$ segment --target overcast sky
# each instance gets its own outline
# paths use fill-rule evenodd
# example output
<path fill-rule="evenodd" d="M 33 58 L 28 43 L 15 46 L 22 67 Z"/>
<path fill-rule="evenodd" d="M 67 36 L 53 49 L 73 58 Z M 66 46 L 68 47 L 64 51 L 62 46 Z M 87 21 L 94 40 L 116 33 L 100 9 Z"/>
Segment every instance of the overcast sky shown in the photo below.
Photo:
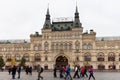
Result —
<path fill-rule="evenodd" d="M 46 12 L 49 4 L 49 8 L 51 17 L 51 21 L 53 18 L 66 17 L 73 17 L 74 20 L 74 16 L 76 5 L 76 1 L 77 3 L 78 8 L 80 19 L 80 20 L 84 28 L 84 32 L 87 30 L 93 29 L 97 34 L 96 36 L 98 37 L 105 36 L 120 36 L 120 0 L 0 0 L 0 40 L 13 39 L 27 39 L 31 38 L 29 36 L 37 31 L 41 33 L 41 29 L 43 26 L 45 19 Z"/>

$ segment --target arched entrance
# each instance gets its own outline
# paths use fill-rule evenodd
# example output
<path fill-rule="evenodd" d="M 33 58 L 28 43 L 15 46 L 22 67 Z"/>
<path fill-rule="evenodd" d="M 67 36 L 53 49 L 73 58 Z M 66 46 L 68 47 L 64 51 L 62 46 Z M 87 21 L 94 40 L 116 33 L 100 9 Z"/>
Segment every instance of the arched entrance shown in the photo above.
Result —
<path fill-rule="evenodd" d="M 64 56 L 60 56 L 56 58 L 56 65 L 57 69 L 59 69 L 63 66 L 69 65 L 68 64 L 68 59 Z"/>
<path fill-rule="evenodd" d="M 113 64 L 111 64 L 107 67 L 109 67 L 109 69 L 115 70 L 116 68 L 117 67 Z"/>
<path fill-rule="evenodd" d="M 98 67 L 99 70 L 104 70 L 105 69 L 105 65 L 101 64 L 99 64 Z"/>
<path fill-rule="evenodd" d="M 48 70 L 48 65 L 46 63 L 44 66 L 45 71 L 46 70 Z"/>

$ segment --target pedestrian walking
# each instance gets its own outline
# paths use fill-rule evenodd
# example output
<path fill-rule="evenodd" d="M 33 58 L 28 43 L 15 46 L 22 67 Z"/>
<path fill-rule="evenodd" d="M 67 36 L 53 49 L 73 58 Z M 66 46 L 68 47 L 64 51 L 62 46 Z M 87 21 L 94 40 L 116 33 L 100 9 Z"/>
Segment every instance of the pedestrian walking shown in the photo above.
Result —
<path fill-rule="evenodd" d="M 32 75 L 32 65 L 31 67 L 30 65 L 29 70 L 30 75 Z"/>
<path fill-rule="evenodd" d="M 9 76 L 11 74 L 12 68 L 10 67 L 8 68 Z"/>
<path fill-rule="evenodd" d="M 18 79 L 20 79 L 21 70 L 21 66 L 19 65 L 17 69 L 18 75 Z"/>
<path fill-rule="evenodd" d="M 78 73 L 79 71 L 77 64 L 75 67 L 75 72 L 73 78 L 76 78 L 77 75 L 77 78 L 80 78 Z"/>
<path fill-rule="evenodd" d="M 83 67 L 79 67 L 80 73 L 80 78 L 82 78 L 81 68 Z"/>
<path fill-rule="evenodd" d="M 85 69 L 83 65 L 81 68 L 81 71 L 82 79 L 85 80 Z"/>
<path fill-rule="evenodd" d="M 15 65 L 12 67 L 12 79 L 15 79 L 16 72 L 16 68 L 17 69 Z"/>
<path fill-rule="evenodd" d="M 66 66 L 63 66 L 62 71 L 63 78 L 67 77 L 66 76 Z"/>
<path fill-rule="evenodd" d="M 38 80 L 42 79 L 43 80 L 43 77 L 42 78 L 41 74 L 43 71 L 43 67 L 42 69 L 41 65 L 38 65 L 37 69 L 38 75 L 38 79 L 36 80 Z"/>
<path fill-rule="evenodd" d="M 56 66 L 55 65 L 53 72 L 53 74 L 56 79 L 57 76 L 57 72 L 56 74 L 57 70 Z"/>
<path fill-rule="evenodd" d="M 25 70 L 26 74 L 27 76 L 29 71 L 29 66 L 26 66 Z"/>
<path fill-rule="evenodd" d="M 67 65 L 66 70 L 66 75 L 65 80 L 67 80 L 69 77 L 70 79 L 69 80 L 72 80 L 71 74 L 71 70 L 70 65 Z"/>
<path fill-rule="evenodd" d="M 87 80 L 90 80 L 91 77 L 95 80 L 95 78 L 93 74 L 93 66 L 90 66 L 89 71 L 90 75 L 89 73 L 89 79 Z"/>
<path fill-rule="evenodd" d="M 61 66 L 59 70 L 60 75 L 59 73 L 60 77 L 61 78 L 65 77 L 63 75 L 63 67 Z"/>
<path fill-rule="evenodd" d="M 87 72 L 87 67 L 86 66 L 84 67 L 85 69 L 84 75 L 87 77 L 88 77 Z"/>

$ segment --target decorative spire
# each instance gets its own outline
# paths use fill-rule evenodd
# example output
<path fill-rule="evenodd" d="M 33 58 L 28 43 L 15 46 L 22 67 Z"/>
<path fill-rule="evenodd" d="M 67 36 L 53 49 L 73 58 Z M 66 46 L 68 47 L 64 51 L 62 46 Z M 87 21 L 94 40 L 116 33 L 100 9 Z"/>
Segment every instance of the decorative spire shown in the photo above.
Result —
<path fill-rule="evenodd" d="M 48 3 L 47 14 L 48 16 L 49 14 L 49 5 Z"/>
<path fill-rule="evenodd" d="M 78 8 L 76 4 L 76 13 L 78 13 Z"/>
<path fill-rule="evenodd" d="M 77 4 L 76 7 L 75 18 L 79 18 L 79 14 Z"/>
<path fill-rule="evenodd" d="M 49 11 L 49 3 L 48 6 L 46 16 L 45 22 L 43 28 L 44 29 L 51 29 L 51 24 Z"/>
<path fill-rule="evenodd" d="M 47 15 L 49 15 L 49 7 L 47 10 Z"/>
<path fill-rule="evenodd" d="M 76 4 L 76 8 L 74 20 L 74 27 L 78 28 L 81 27 L 82 27 L 82 23 L 81 25 L 79 18 L 79 14 L 77 5 Z"/>
<path fill-rule="evenodd" d="M 48 5 L 46 16 L 46 20 L 50 20 L 49 8 L 49 7 Z"/>

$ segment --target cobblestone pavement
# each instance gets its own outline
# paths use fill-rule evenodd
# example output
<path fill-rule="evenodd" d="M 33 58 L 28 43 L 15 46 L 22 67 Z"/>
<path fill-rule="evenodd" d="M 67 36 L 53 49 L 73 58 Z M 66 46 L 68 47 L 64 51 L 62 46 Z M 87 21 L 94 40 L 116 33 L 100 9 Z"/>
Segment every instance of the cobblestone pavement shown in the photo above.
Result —
<path fill-rule="evenodd" d="M 97 80 L 119 80 L 120 78 L 120 72 L 95 72 L 94 75 L 96 79 Z M 21 74 L 21 78 L 19 79 L 17 79 L 17 75 L 16 74 L 16 79 L 13 80 L 38 80 L 37 79 L 37 72 L 33 72 L 33 74 L 31 75 L 26 75 L 25 72 L 22 72 Z M 63 80 L 65 79 L 61 79 L 58 77 L 59 78 L 54 78 L 53 76 L 53 72 L 45 72 L 41 75 L 45 78 L 42 80 Z M 8 72 L 0 72 L 0 80 L 12 80 L 14 79 L 11 79 L 11 75 L 8 74 Z M 81 80 L 83 79 L 79 79 L 75 78 L 77 79 L 72 79 L 75 80 Z M 72 71 L 72 77 L 74 73 Z M 57 73 L 57 76 L 59 76 L 59 73 Z M 88 80 L 87 77 L 86 80 Z M 93 80 L 92 78 L 91 80 Z"/>

